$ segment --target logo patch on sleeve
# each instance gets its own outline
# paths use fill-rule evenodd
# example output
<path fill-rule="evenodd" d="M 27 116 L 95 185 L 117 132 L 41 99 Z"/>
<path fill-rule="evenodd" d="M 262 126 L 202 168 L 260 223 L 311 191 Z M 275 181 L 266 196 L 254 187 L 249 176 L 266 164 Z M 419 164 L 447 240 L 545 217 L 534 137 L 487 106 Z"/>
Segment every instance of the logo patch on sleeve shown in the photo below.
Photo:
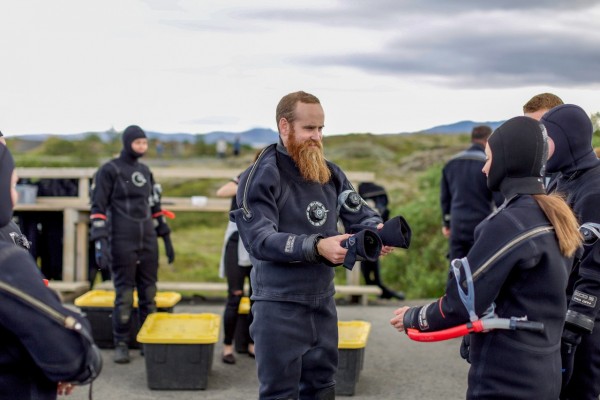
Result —
<path fill-rule="evenodd" d="M 577 303 L 591 308 L 595 308 L 596 306 L 597 301 L 597 297 L 592 295 L 587 294 L 580 291 L 575 290 L 572 296 L 572 301 Z"/>
<path fill-rule="evenodd" d="M 296 236 L 290 235 L 287 240 L 284 251 L 286 252 L 284 253 L 292 253 L 293 251 L 295 240 L 296 240 Z"/>

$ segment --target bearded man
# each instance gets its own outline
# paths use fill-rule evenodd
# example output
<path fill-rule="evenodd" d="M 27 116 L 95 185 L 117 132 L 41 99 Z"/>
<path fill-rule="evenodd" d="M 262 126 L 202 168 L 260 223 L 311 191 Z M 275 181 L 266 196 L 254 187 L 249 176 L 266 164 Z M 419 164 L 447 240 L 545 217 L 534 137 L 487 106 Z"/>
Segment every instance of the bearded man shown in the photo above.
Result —
<path fill-rule="evenodd" d="M 335 376 L 338 360 L 338 340 L 337 315 L 334 300 L 334 266 L 342 264 L 348 250 L 340 244 L 351 235 L 338 233 L 336 227 L 338 217 L 347 229 L 355 223 L 378 228 L 382 226 L 380 216 L 361 199 L 339 167 L 325 159 L 323 151 L 324 112 L 318 97 L 301 91 L 288 94 L 281 99 L 276 110 L 276 119 L 280 137 L 279 143 L 268 146 L 249 169 L 242 174 L 237 195 L 238 210 L 232 211 L 231 217 L 237 224 L 240 236 L 250 255 L 253 267 L 251 275 L 254 319 L 249 331 L 255 343 L 255 354 L 260 385 L 259 399 L 335 399 Z M 392 248 L 384 245 L 380 254 L 387 254 Z"/>

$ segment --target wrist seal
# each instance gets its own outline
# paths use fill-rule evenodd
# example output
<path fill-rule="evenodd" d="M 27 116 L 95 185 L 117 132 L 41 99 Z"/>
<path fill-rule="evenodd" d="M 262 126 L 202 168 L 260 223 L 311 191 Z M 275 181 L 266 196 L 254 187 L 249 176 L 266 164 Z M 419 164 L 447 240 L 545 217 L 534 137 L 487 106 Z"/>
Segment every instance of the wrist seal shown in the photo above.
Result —
<path fill-rule="evenodd" d="M 304 255 L 307 262 L 312 263 L 316 263 L 320 262 L 321 258 L 317 250 L 317 244 L 320 239 L 323 239 L 324 236 L 320 234 L 314 234 L 307 237 L 304 241 L 302 246 Z"/>
<path fill-rule="evenodd" d="M 566 316 L 565 323 L 570 325 L 583 333 L 588 333 L 586 334 L 592 333 L 594 326 L 594 319 L 584 314 L 571 310 L 567 310 Z"/>

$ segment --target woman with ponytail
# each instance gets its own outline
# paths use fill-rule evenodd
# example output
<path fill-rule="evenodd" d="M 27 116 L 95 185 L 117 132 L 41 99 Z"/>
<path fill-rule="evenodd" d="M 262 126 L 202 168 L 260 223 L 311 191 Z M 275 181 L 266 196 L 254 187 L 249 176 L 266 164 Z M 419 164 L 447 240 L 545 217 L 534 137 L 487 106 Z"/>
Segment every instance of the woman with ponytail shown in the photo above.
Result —
<path fill-rule="evenodd" d="M 537 331 L 498 329 L 469 334 L 470 348 L 466 356 L 471 365 L 468 377 L 467 399 L 558 399 L 561 387 L 561 363 L 560 344 L 567 306 L 565 291 L 572 258 L 580 247 L 582 240 L 577 219 L 565 201 L 558 195 L 547 195 L 544 184 L 545 166 L 548 157 L 549 143 L 545 128 L 537 121 L 528 117 L 515 117 L 505 122 L 490 136 L 486 149 L 487 160 L 482 171 L 487 177 L 487 186 L 494 191 L 500 191 L 507 200 L 476 228 L 474 245 L 466 257 L 452 262 L 454 274 L 448 281 L 445 294 L 435 302 L 423 307 L 404 307 L 397 309 L 390 323 L 400 331 L 408 329 L 423 332 L 441 331 L 461 324 L 485 321 L 487 317 L 510 319 L 533 322 L 543 329 Z"/>

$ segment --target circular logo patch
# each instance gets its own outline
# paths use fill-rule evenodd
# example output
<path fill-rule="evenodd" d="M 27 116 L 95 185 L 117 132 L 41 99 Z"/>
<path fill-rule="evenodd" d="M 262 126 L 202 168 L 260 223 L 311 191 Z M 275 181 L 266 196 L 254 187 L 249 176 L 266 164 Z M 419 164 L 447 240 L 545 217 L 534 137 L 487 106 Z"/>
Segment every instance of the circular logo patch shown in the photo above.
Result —
<path fill-rule="evenodd" d="M 312 201 L 308 206 L 306 210 L 306 215 L 308 220 L 312 225 L 317 226 L 321 226 L 325 223 L 327 219 L 327 215 L 328 211 L 323 204 L 317 201 Z"/>
<path fill-rule="evenodd" d="M 141 187 L 145 185 L 147 181 L 143 174 L 140 172 L 137 171 L 132 174 L 132 181 L 135 186 Z"/>

